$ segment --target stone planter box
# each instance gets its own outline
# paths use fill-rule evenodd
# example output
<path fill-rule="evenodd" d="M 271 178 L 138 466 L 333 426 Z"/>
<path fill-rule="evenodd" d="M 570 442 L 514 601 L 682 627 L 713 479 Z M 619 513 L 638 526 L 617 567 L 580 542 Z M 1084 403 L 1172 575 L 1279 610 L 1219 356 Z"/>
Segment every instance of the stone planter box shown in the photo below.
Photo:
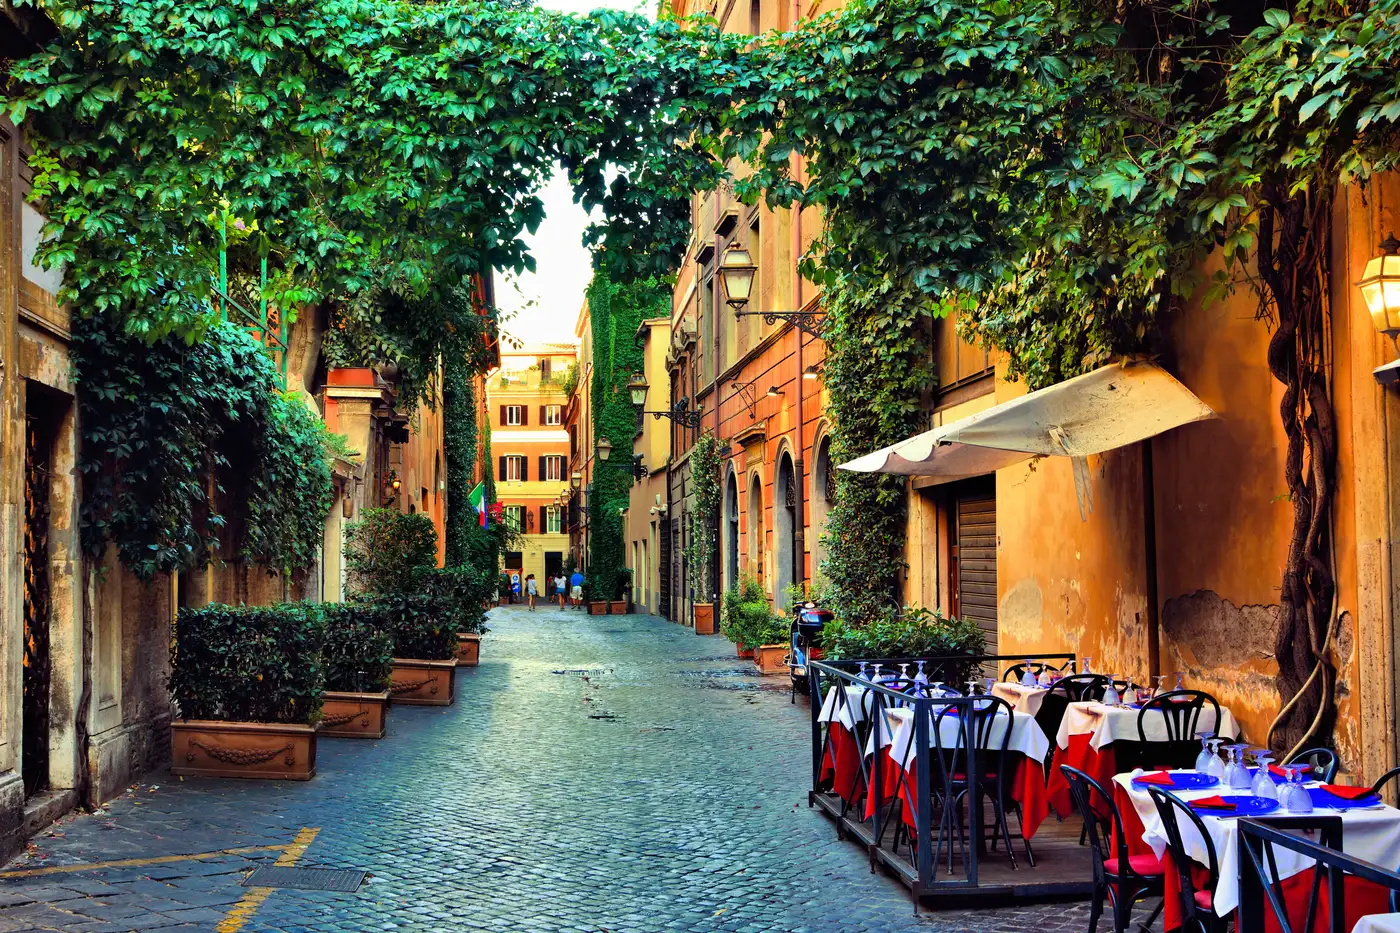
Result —
<path fill-rule="evenodd" d="M 609 603 L 610 613 L 618 615 L 629 614 L 626 600 L 614 600 Z"/>
<path fill-rule="evenodd" d="M 253 723 L 199 720 L 173 721 L 171 725 L 172 775 L 306 781 L 315 775 L 317 729 L 303 724 Z"/>
<path fill-rule="evenodd" d="M 407 659 L 394 658 L 391 674 L 390 693 L 394 704 L 441 706 L 452 705 L 455 699 L 455 670 L 458 662 L 455 658 L 443 660 Z"/>
<path fill-rule="evenodd" d="M 790 647 L 785 644 L 758 645 L 754 652 L 754 661 L 760 673 L 766 675 L 788 673 L 786 658 Z"/>
<path fill-rule="evenodd" d="M 717 631 L 715 622 L 714 603 L 698 603 L 694 603 L 694 630 L 697 635 L 714 635 Z"/>
<path fill-rule="evenodd" d="M 459 641 L 457 659 L 458 666 L 477 666 L 479 662 L 481 636 L 479 634 L 459 633 L 458 637 Z"/>
<path fill-rule="evenodd" d="M 608 613 L 608 603 L 603 601 L 594 601 L 589 603 L 589 611 L 591 615 L 603 615 Z"/>
<path fill-rule="evenodd" d="M 322 719 L 318 726 L 320 734 L 332 737 L 363 738 L 376 739 L 383 738 L 386 733 L 386 716 L 391 692 L 387 690 L 377 693 L 362 693 L 327 691 L 324 695 Z"/>

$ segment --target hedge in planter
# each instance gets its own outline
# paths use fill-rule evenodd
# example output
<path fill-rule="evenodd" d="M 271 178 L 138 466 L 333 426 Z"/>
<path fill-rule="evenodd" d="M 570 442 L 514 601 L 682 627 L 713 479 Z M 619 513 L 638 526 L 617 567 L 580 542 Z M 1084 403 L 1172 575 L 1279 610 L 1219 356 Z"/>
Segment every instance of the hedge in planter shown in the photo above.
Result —
<path fill-rule="evenodd" d="M 450 705 L 454 700 L 456 657 L 460 631 L 485 630 L 479 621 L 483 614 L 476 580 L 470 579 L 471 569 L 455 568 L 451 570 L 438 569 L 413 575 L 411 591 L 382 597 L 375 602 L 385 614 L 386 623 L 394 639 L 394 661 L 390 688 L 395 702 L 419 705 Z"/>
<path fill-rule="evenodd" d="M 326 619 L 316 607 L 305 604 L 286 604 L 268 607 L 236 607 L 217 604 L 179 611 L 169 686 L 181 720 L 172 725 L 172 771 L 176 774 L 309 780 L 315 770 L 315 724 L 321 712 L 325 679 L 323 652 Z"/>
<path fill-rule="evenodd" d="M 437 534 L 431 518 L 423 513 L 401 513 L 393 509 L 365 509 L 360 520 L 350 523 L 346 529 L 344 550 L 350 590 L 357 595 L 371 597 L 403 591 L 410 586 L 416 575 L 436 566 Z"/>
<path fill-rule="evenodd" d="M 321 609 L 325 617 L 325 645 L 326 689 L 320 730 L 323 734 L 340 737 L 381 738 L 386 734 L 386 716 L 394 652 L 394 642 L 383 608 L 373 603 L 349 603 L 345 604 L 322 604 Z"/>
<path fill-rule="evenodd" d="M 888 659 L 975 656 L 985 653 L 985 641 L 981 631 L 973 621 L 945 617 L 937 610 L 906 607 L 903 612 L 887 611 L 867 624 L 857 627 L 834 622 L 827 625 L 822 634 L 825 656 L 834 660 L 861 659 Z M 948 661 L 926 668 L 928 679 L 949 683 L 960 683 L 979 673 L 979 665 L 973 661 Z"/>

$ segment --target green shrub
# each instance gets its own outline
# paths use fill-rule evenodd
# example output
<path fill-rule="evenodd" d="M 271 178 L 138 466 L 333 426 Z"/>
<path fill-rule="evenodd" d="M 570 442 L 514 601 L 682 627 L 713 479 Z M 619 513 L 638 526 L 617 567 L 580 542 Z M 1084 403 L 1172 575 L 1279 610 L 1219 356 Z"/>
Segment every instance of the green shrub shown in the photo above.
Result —
<path fill-rule="evenodd" d="M 394 657 L 433 660 L 446 660 L 456 656 L 459 633 L 482 633 L 486 631 L 482 601 L 487 580 L 494 579 L 490 571 L 476 571 L 469 567 L 426 571 L 414 575 L 412 591 L 380 597 L 376 602 L 394 638 Z"/>
<path fill-rule="evenodd" d="M 851 626 L 834 621 L 825 626 L 822 635 L 825 656 L 833 660 L 925 658 L 937 657 L 976 656 L 986 652 L 982 631 L 972 621 L 946 618 L 937 610 L 906 607 L 903 612 L 887 611 L 862 627 Z M 979 666 L 976 662 L 949 661 L 925 669 L 930 679 L 955 684 L 977 674 Z"/>
<path fill-rule="evenodd" d="M 325 666 L 322 658 L 326 620 L 321 608 L 310 604 L 287 604 L 265 607 L 239 607 L 217 604 L 180 610 L 177 618 L 169 687 L 182 719 L 311 724 L 319 718 L 325 681 Z"/>
<path fill-rule="evenodd" d="M 751 648 L 764 644 L 787 643 L 790 629 L 786 620 L 773 614 L 766 593 L 758 580 L 745 573 L 737 587 L 731 588 L 722 598 L 720 623 L 721 633 L 735 643 Z"/>
<path fill-rule="evenodd" d="M 396 509 L 365 509 L 360 520 L 347 525 L 344 550 L 350 593 L 361 596 L 375 596 L 404 592 L 409 589 L 416 573 L 435 566 L 437 562 L 437 534 L 431 518 L 423 513 L 400 513 Z"/>
<path fill-rule="evenodd" d="M 382 606 L 371 603 L 344 603 L 340 604 L 322 604 L 321 610 L 325 618 L 325 639 L 324 660 L 326 671 L 326 690 L 342 692 L 373 693 L 387 689 L 394 655 L 394 641 Z"/>

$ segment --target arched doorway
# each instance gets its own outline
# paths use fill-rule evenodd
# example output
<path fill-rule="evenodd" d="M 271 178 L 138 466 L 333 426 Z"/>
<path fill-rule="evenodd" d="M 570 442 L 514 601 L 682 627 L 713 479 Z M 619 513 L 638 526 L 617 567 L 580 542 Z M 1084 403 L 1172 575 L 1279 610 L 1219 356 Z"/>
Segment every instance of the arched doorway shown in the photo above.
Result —
<path fill-rule="evenodd" d="M 825 435 L 818 443 L 811 480 L 812 488 L 810 499 L 810 528 L 809 544 L 812 555 L 812 568 L 814 578 L 821 573 L 825 554 L 822 539 L 831 505 L 834 480 L 830 452 L 830 437 Z"/>
<path fill-rule="evenodd" d="M 730 469 L 725 485 L 724 502 L 724 527 L 722 553 L 724 573 L 722 584 L 725 592 L 737 586 L 739 577 L 739 503 L 736 474 Z"/>
<path fill-rule="evenodd" d="M 759 473 L 751 474 L 746 511 L 745 529 L 747 541 L 748 572 L 758 580 L 763 580 L 763 516 L 762 483 Z"/>
<path fill-rule="evenodd" d="M 796 521 L 796 489 L 793 464 L 790 454 L 785 451 L 780 457 L 774 487 L 774 531 L 775 537 L 774 586 L 773 591 L 775 608 L 785 611 L 790 605 L 786 590 L 797 580 L 796 561 L 801 558 L 797 552 L 795 539 Z"/>

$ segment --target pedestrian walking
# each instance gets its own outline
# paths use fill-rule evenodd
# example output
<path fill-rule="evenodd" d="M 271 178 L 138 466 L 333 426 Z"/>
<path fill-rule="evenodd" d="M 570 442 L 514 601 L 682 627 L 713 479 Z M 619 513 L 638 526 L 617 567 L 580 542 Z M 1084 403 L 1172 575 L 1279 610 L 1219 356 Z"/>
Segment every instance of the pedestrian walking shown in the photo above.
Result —
<path fill-rule="evenodd" d="M 566 600 L 567 580 L 561 569 L 553 579 L 557 600 L 561 610 L 566 609 Z"/>
<path fill-rule="evenodd" d="M 526 591 L 528 598 L 529 611 L 534 611 L 535 609 L 538 590 L 537 582 L 534 574 L 532 573 L 526 577 Z"/>
<path fill-rule="evenodd" d="M 570 579 L 570 594 L 572 603 L 575 609 L 582 609 L 584 576 L 580 571 L 576 569 Z"/>

